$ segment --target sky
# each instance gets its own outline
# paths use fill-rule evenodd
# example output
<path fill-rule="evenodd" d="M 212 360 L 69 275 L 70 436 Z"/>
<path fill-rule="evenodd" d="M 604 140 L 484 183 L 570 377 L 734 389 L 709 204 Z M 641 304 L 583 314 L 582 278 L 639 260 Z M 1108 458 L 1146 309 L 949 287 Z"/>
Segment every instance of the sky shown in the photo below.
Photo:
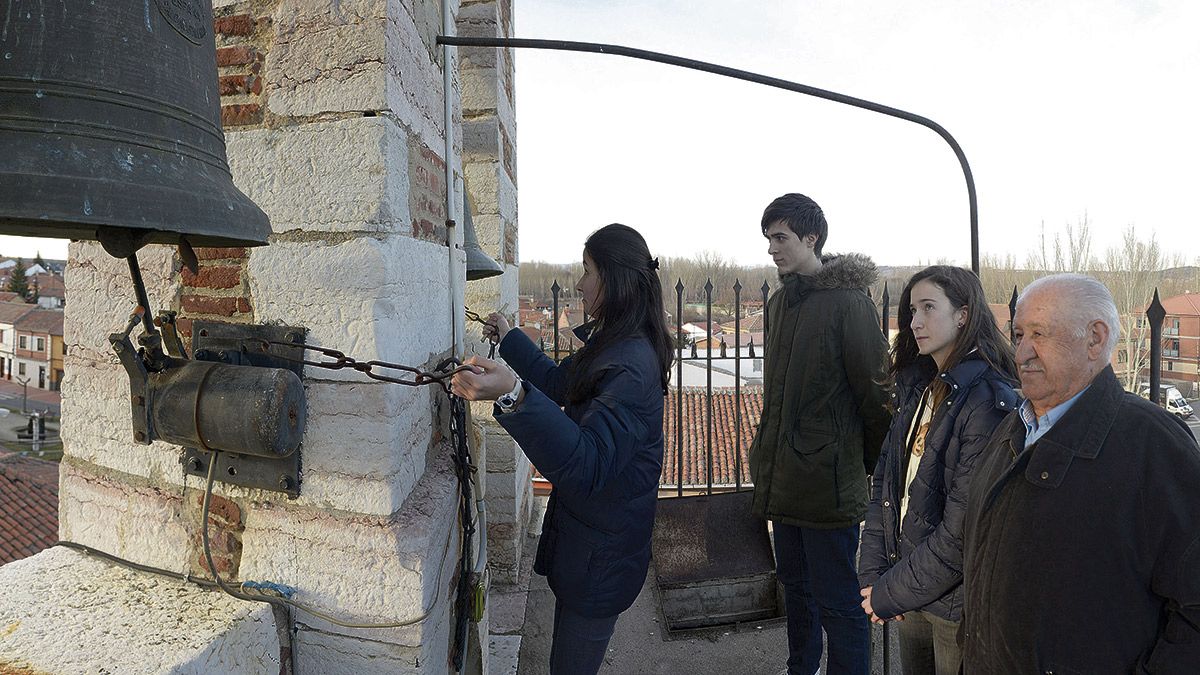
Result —
<path fill-rule="evenodd" d="M 1116 242 L 1127 225 L 1192 261 L 1200 256 L 1200 222 L 1194 197 L 1200 187 L 1200 3 L 1193 0 L 905 0 L 754 0 L 515 0 L 516 36 L 614 43 L 708 61 L 856 96 L 932 118 L 955 136 L 969 160 L 978 191 L 981 252 L 1015 256 L 1022 262 L 1043 230 L 1052 235 L 1086 216 L 1091 224 L 1097 254 Z M 673 67 L 609 55 L 521 50 L 515 55 L 520 255 L 524 261 L 577 262 L 587 234 L 610 221 L 631 224 L 645 235 L 655 255 L 689 256 L 707 249 L 741 264 L 770 264 L 757 223 L 767 202 L 785 192 L 804 192 L 822 205 L 831 227 L 826 252 L 861 251 L 885 265 L 911 265 L 943 259 L 969 262 L 968 205 L 964 176 L 950 147 L 932 131 L 913 123 L 786 91 Z M 0 237 L 0 254 L 65 258 L 65 241 Z"/>
<path fill-rule="evenodd" d="M 1050 236 L 1087 217 L 1097 254 L 1117 242 L 1126 226 L 1193 261 L 1200 257 L 1200 222 L 1194 198 L 1200 185 L 1200 39 L 1200 3 L 1191 0 L 895 1 L 515 0 L 516 36 L 612 43 L 718 63 L 863 98 L 928 117 L 945 127 L 963 148 L 976 180 L 982 254 L 1015 255 L 1021 263 L 1044 229 Z M 706 249 L 742 264 L 770 264 L 758 223 L 766 203 L 786 192 L 803 192 L 820 203 L 831 226 L 826 252 L 860 251 L 889 266 L 949 259 L 966 265 L 970 253 L 968 197 L 962 170 L 950 147 L 934 132 L 917 124 L 790 92 L 620 56 L 520 50 L 516 57 L 520 259 L 558 262 L 578 260 L 587 234 L 608 222 L 622 222 L 641 230 L 656 255 L 689 256 Z"/>

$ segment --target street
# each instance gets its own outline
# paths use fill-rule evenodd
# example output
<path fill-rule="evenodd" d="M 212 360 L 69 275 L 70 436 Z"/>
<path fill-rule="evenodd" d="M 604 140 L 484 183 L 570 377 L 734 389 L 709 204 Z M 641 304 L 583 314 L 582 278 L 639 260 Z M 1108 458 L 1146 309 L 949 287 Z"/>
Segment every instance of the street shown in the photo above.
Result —
<path fill-rule="evenodd" d="M 57 417 L 60 413 L 59 392 L 39 389 L 34 386 L 28 386 L 27 392 L 23 392 L 23 387 L 15 381 L 0 379 L 0 407 L 7 408 L 18 414 L 22 411 L 23 396 L 27 393 L 26 410 L 30 412 L 37 411 L 48 411 Z"/>
<path fill-rule="evenodd" d="M 1191 429 L 1194 437 L 1200 440 L 1200 415 L 1193 414 L 1193 415 L 1185 420 Z"/>

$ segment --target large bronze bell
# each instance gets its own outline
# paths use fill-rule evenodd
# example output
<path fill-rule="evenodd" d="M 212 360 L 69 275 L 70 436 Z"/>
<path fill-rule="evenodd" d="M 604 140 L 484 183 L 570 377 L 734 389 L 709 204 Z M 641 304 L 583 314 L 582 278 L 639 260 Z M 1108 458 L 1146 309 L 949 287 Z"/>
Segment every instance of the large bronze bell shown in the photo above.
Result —
<path fill-rule="evenodd" d="M 251 246 L 265 244 L 271 228 L 266 215 L 232 184 L 221 126 L 211 0 L 146 0 L 139 2 L 9 0 L 0 10 L 0 234 L 101 240 L 110 253 L 124 257 L 145 243 L 189 243 L 193 246 Z"/>

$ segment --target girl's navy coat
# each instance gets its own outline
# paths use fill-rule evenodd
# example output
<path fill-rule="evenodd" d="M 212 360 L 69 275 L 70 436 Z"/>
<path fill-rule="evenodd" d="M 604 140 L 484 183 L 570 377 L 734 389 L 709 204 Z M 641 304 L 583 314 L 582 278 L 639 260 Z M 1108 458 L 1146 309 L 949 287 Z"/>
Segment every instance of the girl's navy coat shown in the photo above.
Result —
<path fill-rule="evenodd" d="M 594 392 L 585 400 L 574 404 L 566 400 L 572 377 L 569 358 L 557 366 L 519 330 L 510 330 L 499 345 L 500 355 L 526 380 L 524 401 L 514 412 L 495 415 L 498 422 L 511 434 L 543 476 L 553 484 L 533 570 L 546 576 L 557 600 L 577 613 L 596 618 L 614 616 L 631 606 L 644 584 L 650 557 L 650 543 L 662 462 L 663 395 L 660 364 L 648 338 L 632 337 L 612 344 L 595 359 L 592 372 L 599 375 Z M 586 340 L 586 332 L 582 328 L 575 333 Z"/>
<path fill-rule="evenodd" d="M 887 619 L 908 611 L 921 609 L 951 621 L 962 621 L 963 526 L 972 468 L 999 422 L 1018 408 L 1019 398 L 1006 378 L 980 358 L 969 357 L 940 377 L 951 387 L 949 396 L 938 405 L 926 436 L 925 453 L 912 484 L 907 512 L 903 523 L 898 522 L 904 477 L 902 466 L 910 424 L 924 390 L 933 378 L 933 362 L 926 359 L 899 374 L 894 399 L 896 411 L 874 474 L 866 528 L 862 536 L 859 579 L 862 586 L 873 586 L 871 600 L 876 616 Z"/>

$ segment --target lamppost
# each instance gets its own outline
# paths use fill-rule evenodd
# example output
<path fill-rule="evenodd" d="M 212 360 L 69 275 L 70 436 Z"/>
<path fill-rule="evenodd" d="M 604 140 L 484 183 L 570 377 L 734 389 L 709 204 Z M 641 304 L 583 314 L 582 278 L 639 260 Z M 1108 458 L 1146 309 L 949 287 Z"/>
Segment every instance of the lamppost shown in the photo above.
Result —
<path fill-rule="evenodd" d="M 22 386 L 23 390 L 22 413 L 27 414 L 27 385 L 31 378 L 24 376 L 17 376 L 16 381 Z"/>

